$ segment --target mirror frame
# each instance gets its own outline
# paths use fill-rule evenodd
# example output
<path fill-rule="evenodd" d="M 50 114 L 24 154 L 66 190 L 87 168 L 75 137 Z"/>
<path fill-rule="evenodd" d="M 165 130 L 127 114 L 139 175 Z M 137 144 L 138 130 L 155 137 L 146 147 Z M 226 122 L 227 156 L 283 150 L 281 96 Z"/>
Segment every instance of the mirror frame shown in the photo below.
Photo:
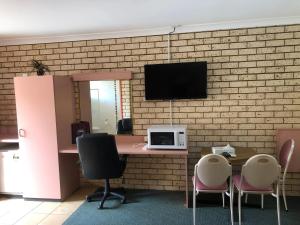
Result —
<path fill-rule="evenodd" d="M 131 80 L 132 78 L 132 72 L 130 71 L 115 71 L 111 72 L 100 72 L 84 73 L 72 74 L 73 81 L 87 81 L 106 80 Z"/>

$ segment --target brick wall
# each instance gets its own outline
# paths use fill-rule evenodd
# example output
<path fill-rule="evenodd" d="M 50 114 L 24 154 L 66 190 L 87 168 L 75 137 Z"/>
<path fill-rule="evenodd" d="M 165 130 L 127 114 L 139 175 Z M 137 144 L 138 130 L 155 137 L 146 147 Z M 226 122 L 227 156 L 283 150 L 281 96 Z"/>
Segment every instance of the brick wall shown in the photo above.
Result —
<path fill-rule="evenodd" d="M 202 146 L 209 146 L 229 143 L 233 145 L 253 147 L 259 152 L 273 154 L 275 146 L 274 137 L 276 128 L 300 128 L 300 25 L 267 27 L 190 33 L 171 35 L 171 48 L 172 62 L 199 61 L 208 61 L 208 98 L 203 100 L 179 100 L 173 102 L 173 115 L 175 124 L 188 124 L 190 161 L 189 168 L 191 176 L 193 166 L 199 158 L 199 152 Z M 143 68 L 144 64 L 167 62 L 167 35 L 154 36 L 82 41 L 0 47 L 0 125 L 12 125 L 16 124 L 13 82 L 13 77 L 32 72 L 29 61 L 33 58 L 41 60 L 50 67 L 53 74 L 58 75 L 67 75 L 79 72 L 111 70 L 129 70 L 133 72 L 134 77 L 131 82 L 132 90 L 132 115 L 135 135 L 146 135 L 146 128 L 152 124 L 158 124 L 169 123 L 169 102 L 163 101 L 144 101 L 144 91 Z M 184 168 L 183 159 L 170 157 L 146 157 L 137 156 L 130 157 L 125 179 L 127 186 L 142 188 L 171 189 L 184 189 Z M 290 173 L 287 186 L 288 192 L 293 195 L 300 195 L 300 173 Z"/>
<path fill-rule="evenodd" d="M 121 80 L 120 83 L 121 88 L 122 110 L 122 117 L 125 118 L 130 118 L 131 116 L 131 105 L 130 86 L 130 81 L 128 80 Z"/>

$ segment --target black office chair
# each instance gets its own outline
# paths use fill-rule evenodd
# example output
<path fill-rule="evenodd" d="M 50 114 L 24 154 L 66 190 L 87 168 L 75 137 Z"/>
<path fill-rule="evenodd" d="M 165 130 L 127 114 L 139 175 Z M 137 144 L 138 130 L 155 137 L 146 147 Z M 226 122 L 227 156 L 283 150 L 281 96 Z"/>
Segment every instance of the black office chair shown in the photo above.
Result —
<path fill-rule="evenodd" d="M 105 179 L 105 187 L 103 192 L 99 191 L 87 196 L 87 201 L 91 201 L 96 197 L 101 197 L 101 201 L 97 209 L 102 209 L 104 204 L 105 200 L 113 196 L 121 199 L 121 204 L 125 203 L 126 199 L 123 195 L 113 192 L 111 192 L 109 180 L 111 178 L 120 178 L 123 174 L 126 167 L 126 157 L 119 159 L 114 135 L 102 134 L 85 134 L 81 136 L 76 138 L 77 147 L 79 151 L 79 156 L 84 176 L 89 179 Z"/>
<path fill-rule="evenodd" d="M 131 118 L 125 118 L 120 120 L 119 119 L 117 126 L 117 134 L 132 134 L 132 122 Z"/>

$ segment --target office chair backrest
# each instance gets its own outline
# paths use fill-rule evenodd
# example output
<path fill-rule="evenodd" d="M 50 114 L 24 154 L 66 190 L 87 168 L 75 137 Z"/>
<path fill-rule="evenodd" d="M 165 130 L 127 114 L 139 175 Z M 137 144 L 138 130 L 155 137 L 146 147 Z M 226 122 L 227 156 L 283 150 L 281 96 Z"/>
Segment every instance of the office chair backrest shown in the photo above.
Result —
<path fill-rule="evenodd" d="M 98 179 L 115 178 L 120 177 L 121 173 L 121 167 L 116 145 L 115 138 L 113 135 L 101 134 L 86 134 L 76 138 L 77 146 L 79 151 L 79 155 L 84 176 L 89 179 Z"/>
<path fill-rule="evenodd" d="M 75 144 L 76 142 L 76 137 L 77 137 L 83 134 L 87 134 L 90 133 L 90 127 L 89 122 L 85 121 L 78 121 L 80 122 L 73 123 L 71 124 L 72 136 L 72 144 Z"/>
<path fill-rule="evenodd" d="M 295 147 L 295 141 L 292 139 L 288 139 L 282 146 L 279 155 L 279 162 L 282 167 L 286 170 L 287 169 L 292 155 Z"/>
<path fill-rule="evenodd" d="M 242 170 L 242 174 L 244 180 L 245 178 L 247 182 L 254 187 L 259 188 L 265 188 L 270 186 L 275 183 L 279 179 L 281 167 L 273 156 L 265 154 L 260 154 L 258 155 L 253 156 L 243 165 Z"/>
<path fill-rule="evenodd" d="M 204 184 L 209 187 L 213 187 L 218 186 L 224 184 L 228 177 L 232 175 L 232 170 L 231 165 L 229 165 L 228 161 L 224 156 L 213 154 L 209 154 L 201 158 L 197 164 L 197 175 L 200 181 Z"/>
<path fill-rule="evenodd" d="M 132 130 L 132 122 L 131 118 L 124 118 L 122 121 L 123 128 L 126 130 Z"/>
<path fill-rule="evenodd" d="M 119 119 L 117 126 L 117 133 L 120 134 L 131 134 L 132 132 L 132 122 L 131 118 L 125 118 L 120 120 Z"/>

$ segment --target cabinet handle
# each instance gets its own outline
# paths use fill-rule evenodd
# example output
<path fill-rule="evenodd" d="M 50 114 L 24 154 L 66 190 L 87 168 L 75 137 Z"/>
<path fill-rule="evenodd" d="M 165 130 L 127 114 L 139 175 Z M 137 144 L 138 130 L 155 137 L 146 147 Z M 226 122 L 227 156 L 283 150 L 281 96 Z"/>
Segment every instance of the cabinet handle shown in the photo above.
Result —
<path fill-rule="evenodd" d="M 19 156 L 14 154 L 13 157 L 13 159 L 19 159 Z"/>
<path fill-rule="evenodd" d="M 20 137 L 25 137 L 25 130 L 23 129 L 19 129 L 19 131 L 18 132 Z"/>

